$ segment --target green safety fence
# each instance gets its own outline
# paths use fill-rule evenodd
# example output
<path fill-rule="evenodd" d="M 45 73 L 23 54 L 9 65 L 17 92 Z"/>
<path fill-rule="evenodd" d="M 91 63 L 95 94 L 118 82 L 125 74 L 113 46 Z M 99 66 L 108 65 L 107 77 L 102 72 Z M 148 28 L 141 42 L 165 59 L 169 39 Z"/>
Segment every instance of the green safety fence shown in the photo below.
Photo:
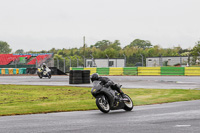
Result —
<path fill-rule="evenodd" d="M 107 67 L 103 68 L 97 68 L 96 72 L 100 75 L 109 75 L 109 68 Z"/>
<path fill-rule="evenodd" d="M 124 67 L 123 70 L 123 74 L 126 75 L 138 75 L 138 71 L 137 67 Z"/>
<path fill-rule="evenodd" d="M 184 67 L 161 67 L 161 75 L 185 75 L 185 71 Z"/>

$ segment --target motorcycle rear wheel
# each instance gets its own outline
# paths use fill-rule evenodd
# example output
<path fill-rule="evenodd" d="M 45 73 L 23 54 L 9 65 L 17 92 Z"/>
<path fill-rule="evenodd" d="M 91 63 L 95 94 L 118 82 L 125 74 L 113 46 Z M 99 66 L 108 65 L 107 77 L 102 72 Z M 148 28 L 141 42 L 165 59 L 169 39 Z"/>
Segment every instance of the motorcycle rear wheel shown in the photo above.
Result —
<path fill-rule="evenodd" d="M 129 111 L 131 111 L 133 109 L 134 105 L 131 98 L 127 95 L 125 93 L 126 98 L 130 99 L 129 100 L 129 102 L 125 101 L 124 102 L 125 105 L 124 110 Z"/>
<path fill-rule="evenodd" d="M 104 113 L 108 113 L 110 111 L 110 107 L 107 97 L 103 95 L 101 95 L 97 97 L 96 100 L 96 104 L 100 111 L 102 111 Z"/>

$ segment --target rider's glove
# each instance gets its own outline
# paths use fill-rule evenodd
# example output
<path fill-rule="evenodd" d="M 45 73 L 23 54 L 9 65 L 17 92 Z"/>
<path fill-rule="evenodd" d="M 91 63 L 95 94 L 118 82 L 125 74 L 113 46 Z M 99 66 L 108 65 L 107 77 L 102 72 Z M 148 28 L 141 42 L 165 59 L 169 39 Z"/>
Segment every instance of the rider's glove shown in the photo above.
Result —
<path fill-rule="evenodd" d="M 109 84 L 105 84 L 104 87 L 108 88 L 109 86 Z"/>
<path fill-rule="evenodd" d="M 108 81 L 104 86 L 108 88 L 110 86 L 114 84 L 112 81 Z"/>

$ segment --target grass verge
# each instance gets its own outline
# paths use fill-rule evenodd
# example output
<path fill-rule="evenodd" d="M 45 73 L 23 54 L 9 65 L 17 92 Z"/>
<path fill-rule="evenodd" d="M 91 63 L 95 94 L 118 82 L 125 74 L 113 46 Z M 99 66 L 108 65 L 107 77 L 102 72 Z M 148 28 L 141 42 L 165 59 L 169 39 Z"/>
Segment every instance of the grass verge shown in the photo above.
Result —
<path fill-rule="evenodd" d="M 37 113 L 58 112 L 65 111 L 86 110 L 90 110 L 97 109 L 95 102 L 95 98 L 93 98 L 90 92 L 91 88 L 76 87 L 64 86 L 40 86 L 18 85 L 0 85 L 0 116 L 8 115 L 31 114 Z M 200 90 L 194 90 L 172 89 L 123 89 L 123 91 L 129 95 L 132 99 L 135 105 L 142 105 L 162 103 L 181 101 L 195 100 L 200 99 Z"/>

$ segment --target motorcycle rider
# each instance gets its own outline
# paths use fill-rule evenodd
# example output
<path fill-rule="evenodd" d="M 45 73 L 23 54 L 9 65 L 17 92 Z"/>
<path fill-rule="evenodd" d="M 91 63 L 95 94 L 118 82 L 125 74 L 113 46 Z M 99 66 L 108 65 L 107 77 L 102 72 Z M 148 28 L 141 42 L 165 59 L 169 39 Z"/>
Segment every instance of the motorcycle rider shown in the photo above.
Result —
<path fill-rule="evenodd" d="M 101 81 L 101 84 L 105 85 L 103 86 L 107 88 L 110 86 L 113 90 L 115 90 L 119 93 L 121 93 L 119 94 L 123 97 L 121 98 L 126 98 L 125 94 L 124 93 L 120 88 L 118 85 L 117 85 L 111 80 L 107 77 L 101 77 L 97 74 L 99 73 L 94 73 L 93 75 L 92 73 L 91 79 L 92 83 L 94 81 Z"/>
<path fill-rule="evenodd" d="M 41 67 L 41 70 L 44 71 L 45 71 L 47 67 L 46 63 L 43 63 Z"/>

